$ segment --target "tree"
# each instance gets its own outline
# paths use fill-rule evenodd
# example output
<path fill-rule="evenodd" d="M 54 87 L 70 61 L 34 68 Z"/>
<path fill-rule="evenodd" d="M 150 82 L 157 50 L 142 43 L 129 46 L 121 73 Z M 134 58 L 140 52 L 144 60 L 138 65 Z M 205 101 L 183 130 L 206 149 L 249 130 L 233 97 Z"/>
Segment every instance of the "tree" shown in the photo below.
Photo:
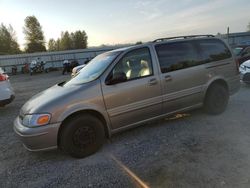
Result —
<path fill-rule="evenodd" d="M 44 35 L 42 29 L 42 28 L 39 22 L 35 16 L 29 16 L 25 18 L 25 22 L 24 31 L 26 42 L 27 40 L 26 47 L 26 52 L 33 53 L 33 52 L 37 52 L 46 51 Z"/>
<path fill-rule="evenodd" d="M 11 38 L 11 53 L 14 54 L 19 53 L 21 52 L 20 47 L 17 41 L 16 33 L 11 25 L 9 25 L 8 31 L 9 31 Z"/>
<path fill-rule="evenodd" d="M 142 41 L 139 41 L 134 44 L 137 45 L 143 44 Z"/>
<path fill-rule="evenodd" d="M 48 43 L 48 51 L 57 51 L 58 50 L 57 46 L 57 42 L 53 39 L 50 39 Z"/>
<path fill-rule="evenodd" d="M 71 37 L 71 36 L 67 30 L 66 32 L 62 32 L 61 34 L 60 45 L 60 50 L 69 50 L 73 49 L 73 41 Z"/>
<path fill-rule="evenodd" d="M 74 49 L 83 49 L 87 48 L 87 39 L 88 39 L 87 35 L 85 31 L 81 31 L 79 30 L 73 33 L 71 33 L 71 34 L 73 41 L 73 45 Z"/>
<path fill-rule="evenodd" d="M 56 49 L 57 51 L 61 50 L 61 41 L 59 37 L 56 41 Z"/>
<path fill-rule="evenodd" d="M 84 30 L 82 31 L 79 30 L 74 32 L 69 33 L 68 31 L 61 32 L 61 38 L 56 39 L 58 40 L 50 39 L 48 42 L 48 50 L 51 51 L 67 50 L 78 49 L 82 49 L 87 48 L 87 40 L 88 38 L 86 33 Z"/>
<path fill-rule="evenodd" d="M 15 54 L 20 53 L 20 52 L 19 43 L 18 45 L 15 32 L 10 24 L 8 28 L 3 24 L 1 24 L 0 29 L 0 53 L 1 55 L 8 54 Z"/>

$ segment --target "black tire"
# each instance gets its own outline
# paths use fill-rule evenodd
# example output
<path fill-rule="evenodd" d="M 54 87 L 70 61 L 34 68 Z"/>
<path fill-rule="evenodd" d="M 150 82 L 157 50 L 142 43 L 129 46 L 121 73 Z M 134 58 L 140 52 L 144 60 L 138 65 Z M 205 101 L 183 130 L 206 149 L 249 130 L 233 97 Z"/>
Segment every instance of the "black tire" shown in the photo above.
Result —
<path fill-rule="evenodd" d="M 79 115 L 72 118 L 63 125 L 61 133 L 59 139 L 59 147 L 64 151 L 72 156 L 72 157 L 81 158 L 88 156 L 96 152 L 103 144 L 105 139 L 105 135 L 103 123 L 97 118 L 87 114 L 83 114 L 85 115 Z"/>
<path fill-rule="evenodd" d="M 213 115 L 217 115 L 220 114 L 225 111 L 226 108 L 228 103 L 229 97 L 228 89 L 224 86 L 219 84 L 215 84 L 208 88 L 204 103 L 204 108 L 206 112 Z"/>

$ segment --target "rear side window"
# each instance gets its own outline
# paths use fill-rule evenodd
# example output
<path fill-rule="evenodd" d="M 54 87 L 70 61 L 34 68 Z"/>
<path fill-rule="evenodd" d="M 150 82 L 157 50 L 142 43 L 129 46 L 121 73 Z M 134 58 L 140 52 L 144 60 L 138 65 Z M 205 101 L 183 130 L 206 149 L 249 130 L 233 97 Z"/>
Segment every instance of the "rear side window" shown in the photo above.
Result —
<path fill-rule="evenodd" d="M 213 39 L 209 39 L 211 40 L 199 40 L 197 41 L 199 50 L 201 54 L 201 63 L 207 63 L 215 61 L 218 61 L 230 58 L 232 56 L 229 50 L 223 42 L 219 40 Z"/>
<path fill-rule="evenodd" d="M 189 42 L 179 42 L 177 43 L 170 43 L 158 45 L 156 47 L 155 46 L 158 57 L 160 65 L 161 71 L 163 73 L 169 72 L 186 68 L 198 65 L 200 62 L 198 55 L 198 54 L 194 48 L 193 44 Z"/>

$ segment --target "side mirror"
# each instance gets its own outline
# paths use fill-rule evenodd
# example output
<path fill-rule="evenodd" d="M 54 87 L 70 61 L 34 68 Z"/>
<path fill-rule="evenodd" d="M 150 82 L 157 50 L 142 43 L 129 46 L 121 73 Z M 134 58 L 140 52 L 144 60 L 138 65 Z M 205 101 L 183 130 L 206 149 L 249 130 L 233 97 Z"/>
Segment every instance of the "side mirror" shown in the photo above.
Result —
<path fill-rule="evenodd" d="M 121 83 L 127 81 L 127 78 L 125 73 L 123 72 L 116 72 L 118 73 L 114 73 L 114 75 L 107 80 L 106 79 L 106 84 L 109 85 L 113 85 L 119 83 Z"/>

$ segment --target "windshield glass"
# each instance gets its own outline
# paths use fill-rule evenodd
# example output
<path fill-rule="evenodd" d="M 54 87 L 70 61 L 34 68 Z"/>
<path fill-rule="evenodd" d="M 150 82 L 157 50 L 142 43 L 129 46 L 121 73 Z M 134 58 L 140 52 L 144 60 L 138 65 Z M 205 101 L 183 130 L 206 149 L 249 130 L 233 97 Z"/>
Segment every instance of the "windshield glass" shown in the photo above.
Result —
<path fill-rule="evenodd" d="M 64 84 L 64 86 L 68 86 L 73 85 L 86 83 L 94 80 L 98 78 L 110 64 L 119 54 L 121 52 L 108 52 L 101 54 L 96 57 L 87 64 L 84 68 L 80 70 L 78 74 L 70 80 Z"/>
<path fill-rule="evenodd" d="M 236 47 L 238 48 L 234 48 L 233 51 L 235 55 L 239 55 L 240 53 L 243 49 L 242 47 Z"/>

